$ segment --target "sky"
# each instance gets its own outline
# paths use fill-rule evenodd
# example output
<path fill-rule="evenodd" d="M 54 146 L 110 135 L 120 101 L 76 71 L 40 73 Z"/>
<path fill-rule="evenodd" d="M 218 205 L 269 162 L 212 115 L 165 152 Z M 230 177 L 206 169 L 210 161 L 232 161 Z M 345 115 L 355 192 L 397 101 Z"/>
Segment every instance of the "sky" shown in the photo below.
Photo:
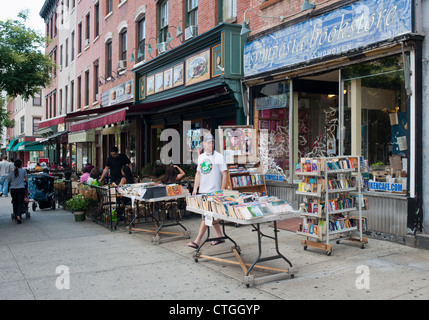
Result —
<path fill-rule="evenodd" d="M 31 28 L 40 32 L 44 35 L 45 29 L 45 25 L 43 20 L 40 16 L 39 13 L 42 7 L 46 0 L 0 0 L 1 9 L 0 10 L 0 20 L 5 20 L 9 18 L 16 19 L 18 14 L 21 10 L 28 9 L 30 10 L 29 14 L 29 18 L 27 19 L 26 26 Z"/>

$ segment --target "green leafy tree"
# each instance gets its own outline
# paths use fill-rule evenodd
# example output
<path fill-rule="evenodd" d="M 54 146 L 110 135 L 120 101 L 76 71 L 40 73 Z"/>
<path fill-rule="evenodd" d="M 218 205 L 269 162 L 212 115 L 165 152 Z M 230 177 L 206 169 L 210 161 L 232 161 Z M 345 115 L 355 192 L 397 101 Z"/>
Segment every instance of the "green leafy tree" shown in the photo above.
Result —
<path fill-rule="evenodd" d="M 25 22 L 28 17 L 28 11 L 21 11 L 18 15 L 18 19 L 14 20 L 9 19 L 5 21 L 0 21 L 0 91 L 6 91 L 9 97 L 16 97 L 20 95 L 26 100 L 41 90 L 39 89 L 45 87 L 51 82 L 50 72 L 55 65 L 49 56 L 45 55 L 41 50 L 46 43 L 46 39 L 40 35 L 34 30 L 25 26 Z"/>
<path fill-rule="evenodd" d="M 10 119 L 10 113 L 6 111 L 6 99 L 2 96 L 0 94 L 0 135 L 2 135 L 5 128 L 13 128 L 15 125 L 15 121 Z"/>

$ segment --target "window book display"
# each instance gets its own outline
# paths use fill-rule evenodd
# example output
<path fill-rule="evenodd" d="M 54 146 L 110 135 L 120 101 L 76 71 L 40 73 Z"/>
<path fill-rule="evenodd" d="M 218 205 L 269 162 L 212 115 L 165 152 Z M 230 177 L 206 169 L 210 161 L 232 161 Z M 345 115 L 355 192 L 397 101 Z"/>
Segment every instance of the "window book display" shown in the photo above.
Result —
<path fill-rule="evenodd" d="M 263 216 L 276 214 L 293 210 L 290 204 L 286 201 L 273 196 L 267 196 L 256 194 L 243 194 L 236 191 L 226 191 L 220 192 L 191 196 L 186 198 L 187 206 L 190 207 L 229 216 L 230 217 L 242 220 L 246 220 Z"/>
<path fill-rule="evenodd" d="M 266 194 L 266 190 L 265 179 L 264 175 L 261 171 L 260 162 L 247 162 L 249 163 L 239 164 L 235 163 L 227 165 L 228 169 L 227 189 L 231 190 L 235 190 L 241 192 L 256 192 L 262 194 Z"/>
<path fill-rule="evenodd" d="M 303 196 L 299 208 L 300 214 L 303 218 L 303 222 L 298 227 L 297 234 L 308 238 L 302 241 L 305 251 L 308 246 L 325 250 L 329 256 L 332 251 L 331 241 L 349 240 L 360 243 L 363 249 L 368 240 L 362 236 L 362 232 L 368 230 L 368 223 L 366 218 L 362 217 L 362 209 L 368 209 L 367 199 L 362 196 L 362 185 L 361 166 L 364 162 L 363 157 L 351 156 L 314 158 L 301 158 L 300 162 L 296 164 L 296 174 L 301 177 L 296 194 Z"/>
<path fill-rule="evenodd" d="M 254 174 L 250 175 L 236 176 L 231 177 L 231 183 L 233 188 L 239 187 L 252 186 L 261 185 L 265 182 L 263 180 L 263 176 L 259 174 Z"/>

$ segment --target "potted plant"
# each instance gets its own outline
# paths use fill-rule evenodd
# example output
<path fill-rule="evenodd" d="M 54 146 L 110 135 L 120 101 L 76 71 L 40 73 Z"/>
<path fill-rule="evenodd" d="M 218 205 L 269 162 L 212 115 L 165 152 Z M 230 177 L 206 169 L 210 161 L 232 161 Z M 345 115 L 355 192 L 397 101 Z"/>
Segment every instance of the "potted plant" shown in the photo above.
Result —
<path fill-rule="evenodd" d="M 79 194 L 74 196 L 66 202 L 66 207 L 74 213 L 75 221 L 84 221 L 85 219 L 85 213 L 89 206 L 88 200 L 83 196 L 83 195 Z"/>

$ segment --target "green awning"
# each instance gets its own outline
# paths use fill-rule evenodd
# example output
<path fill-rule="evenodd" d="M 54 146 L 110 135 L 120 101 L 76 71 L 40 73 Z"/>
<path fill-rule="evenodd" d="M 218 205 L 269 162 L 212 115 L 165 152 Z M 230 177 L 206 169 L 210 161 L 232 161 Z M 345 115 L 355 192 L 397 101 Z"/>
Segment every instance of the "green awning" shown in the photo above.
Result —
<path fill-rule="evenodd" d="M 14 150 L 13 151 L 23 152 L 36 151 L 43 151 L 43 144 L 39 143 L 41 142 L 27 141 L 22 141 L 24 142 L 20 142 L 13 148 Z"/>
<path fill-rule="evenodd" d="M 14 138 L 16 139 L 12 139 L 8 145 L 6 149 L 6 151 L 10 151 L 8 152 L 12 151 L 13 146 L 14 147 L 18 140 L 18 138 Z"/>
<path fill-rule="evenodd" d="M 12 152 L 16 152 L 20 151 L 18 149 L 21 145 L 25 144 L 25 141 L 21 141 L 23 142 L 19 142 L 12 147 L 11 150 Z"/>
<path fill-rule="evenodd" d="M 23 150 L 18 150 L 21 151 L 30 152 L 35 151 L 39 152 L 44 150 L 43 144 L 39 142 L 31 142 L 29 143 L 24 145 L 24 146 Z"/>

